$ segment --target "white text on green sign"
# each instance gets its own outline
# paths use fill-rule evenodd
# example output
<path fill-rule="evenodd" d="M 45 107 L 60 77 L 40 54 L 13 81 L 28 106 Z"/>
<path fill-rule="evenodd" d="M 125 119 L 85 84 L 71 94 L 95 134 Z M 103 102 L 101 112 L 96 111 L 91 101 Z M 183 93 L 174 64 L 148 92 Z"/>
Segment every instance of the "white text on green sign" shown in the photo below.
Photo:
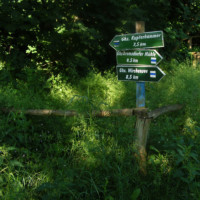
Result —
<path fill-rule="evenodd" d="M 150 67 L 146 66 L 147 67 L 143 66 L 144 67 L 139 66 L 121 65 L 117 65 L 117 68 L 118 80 L 125 81 L 134 81 L 151 82 L 157 82 L 162 79 L 165 75 L 165 74 L 159 67 L 155 66 L 154 67 L 148 66 Z"/>
<path fill-rule="evenodd" d="M 116 35 L 112 40 L 110 43 L 110 46 L 114 48 L 114 49 L 118 51 L 123 50 L 127 50 L 143 48 L 155 48 L 164 47 L 163 31 L 155 31 L 153 32 L 136 33 L 132 34 Z"/>
<path fill-rule="evenodd" d="M 117 59 L 117 64 L 124 64 L 141 65 L 156 65 L 163 59 L 161 55 L 155 50 L 149 50 L 141 49 L 141 50 L 123 51 L 117 51 L 116 55 Z"/>

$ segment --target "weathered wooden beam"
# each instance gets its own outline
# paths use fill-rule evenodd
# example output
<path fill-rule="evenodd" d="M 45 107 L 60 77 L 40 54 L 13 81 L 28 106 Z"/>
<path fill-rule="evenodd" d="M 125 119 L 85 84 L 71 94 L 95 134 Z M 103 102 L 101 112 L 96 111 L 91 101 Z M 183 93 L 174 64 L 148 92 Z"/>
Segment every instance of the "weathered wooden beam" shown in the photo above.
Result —
<path fill-rule="evenodd" d="M 57 116 L 70 117 L 77 116 L 79 113 L 73 110 L 61 110 L 43 109 L 29 109 L 27 110 L 15 109 L 1 108 L 0 110 L 5 113 L 13 112 L 18 113 L 23 113 L 27 115 L 45 116 Z M 103 117 L 120 116 L 131 116 L 134 114 L 140 113 L 142 111 L 135 109 L 111 109 L 113 110 L 105 111 L 92 111 L 92 116 Z"/>
<path fill-rule="evenodd" d="M 183 108 L 183 106 L 179 104 L 175 104 L 173 105 L 165 106 L 154 110 L 147 113 L 149 119 L 150 118 L 154 119 L 157 118 L 159 116 L 168 112 L 171 112 L 179 110 Z"/>
<path fill-rule="evenodd" d="M 118 116 L 132 116 L 134 112 L 134 109 L 111 109 L 113 110 L 105 111 L 94 111 L 92 112 L 92 116 L 103 117 Z"/>
<path fill-rule="evenodd" d="M 5 113 L 13 112 L 18 113 L 23 113 L 27 115 L 45 116 L 64 116 L 71 117 L 77 115 L 77 112 L 72 110 L 65 110 L 67 111 L 62 110 L 58 110 L 44 109 L 31 109 L 25 110 L 17 109 L 13 109 L 1 108 L 1 111 Z"/>
<path fill-rule="evenodd" d="M 106 111 L 92 111 L 92 116 L 101 117 L 121 116 L 131 116 L 135 115 L 141 118 L 146 118 L 154 119 L 163 114 L 173 111 L 179 110 L 184 106 L 177 104 L 173 105 L 171 105 L 162 107 L 149 112 L 147 108 L 137 108 L 117 109 L 113 109 Z M 73 110 L 62 110 L 42 109 L 30 109 L 26 110 L 18 109 L 11 108 L 13 109 L 5 108 L 1 108 L 0 111 L 4 112 L 5 113 L 14 112 L 19 113 L 23 113 L 27 115 L 46 116 L 57 116 L 72 117 L 78 115 L 78 112 Z"/>

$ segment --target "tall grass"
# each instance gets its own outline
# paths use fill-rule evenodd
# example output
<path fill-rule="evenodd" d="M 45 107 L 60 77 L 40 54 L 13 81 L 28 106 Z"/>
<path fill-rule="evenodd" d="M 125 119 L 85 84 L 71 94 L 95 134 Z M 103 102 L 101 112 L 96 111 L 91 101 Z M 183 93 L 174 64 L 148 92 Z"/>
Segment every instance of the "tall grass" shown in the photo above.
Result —
<path fill-rule="evenodd" d="M 91 110 L 118 108 L 130 108 L 135 107 L 135 82 L 118 82 L 115 74 L 109 73 L 103 76 L 99 74 L 92 73 L 87 77 L 73 84 L 68 82 L 60 76 L 52 76 L 41 88 L 41 81 L 35 81 L 29 77 L 30 82 L 18 81 L 17 87 L 14 88 L 10 85 L 0 87 L 1 94 L 0 99 L 0 107 L 11 107 L 25 109 L 31 108 L 72 109 L 79 111 L 80 115 L 72 118 L 52 117 L 41 117 L 27 116 L 17 113 L 11 113 L 6 115 L 1 113 L 0 125 L 0 199 L 82 199 L 87 200 L 98 199 L 111 200 L 118 199 L 122 200 L 157 199 L 183 200 L 188 199 L 200 199 L 200 169 L 199 165 L 200 139 L 199 133 L 200 127 L 199 119 L 200 85 L 199 81 L 200 69 L 191 67 L 188 63 L 169 63 L 165 68 L 171 72 L 166 72 L 167 76 L 158 83 L 146 83 L 146 106 L 151 109 L 170 104 L 179 103 L 184 105 L 184 109 L 179 112 L 164 115 L 152 122 L 147 147 L 148 151 L 147 176 L 140 175 L 137 164 L 134 158 L 134 117 L 122 117 L 96 118 L 91 116 Z"/>

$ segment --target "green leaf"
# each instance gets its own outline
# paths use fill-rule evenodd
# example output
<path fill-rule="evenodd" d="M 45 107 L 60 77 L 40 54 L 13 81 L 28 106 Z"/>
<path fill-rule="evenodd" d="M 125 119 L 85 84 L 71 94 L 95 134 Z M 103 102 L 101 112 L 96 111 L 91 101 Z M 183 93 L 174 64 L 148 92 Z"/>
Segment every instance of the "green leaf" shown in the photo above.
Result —
<path fill-rule="evenodd" d="M 106 196 L 105 199 L 106 200 L 114 200 L 114 198 L 113 197 L 109 195 L 110 196 Z"/>
<path fill-rule="evenodd" d="M 190 157 L 192 157 L 198 164 L 200 161 L 198 159 L 198 154 L 194 153 L 190 153 Z"/>
<path fill-rule="evenodd" d="M 179 178 L 184 176 L 184 172 L 180 169 L 178 169 L 174 171 L 173 176 L 175 178 Z"/>
<path fill-rule="evenodd" d="M 1 175 L 0 177 L 0 184 L 4 183 L 4 181 Z"/>
<path fill-rule="evenodd" d="M 3 159 L 4 160 L 1 156 L 0 158 L 0 167 L 3 163 Z"/>
<path fill-rule="evenodd" d="M 10 160 L 10 165 L 14 167 L 16 166 L 19 167 L 24 167 L 23 164 L 16 160 L 12 160 L 11 162 Z"/>
<path fill-rule="evenodd" d="M 158 149 L 157 149 L 153 146 L 151 144 L 150 149 L 158 153 L 160 153 Z"/>
<path fill-rule="evenodd" d="M 7 147 L 6 149 L 7 151 L 11 151 L 16 150 L 16 148 L 11 146 L 12 147 Z"/>
<path fill-rule="evenodd" d="M 142 189 L 139 188 L 135 189 L 131 196 L 131 200 L 137 200 L 141 192 L 141 190 Z"/>

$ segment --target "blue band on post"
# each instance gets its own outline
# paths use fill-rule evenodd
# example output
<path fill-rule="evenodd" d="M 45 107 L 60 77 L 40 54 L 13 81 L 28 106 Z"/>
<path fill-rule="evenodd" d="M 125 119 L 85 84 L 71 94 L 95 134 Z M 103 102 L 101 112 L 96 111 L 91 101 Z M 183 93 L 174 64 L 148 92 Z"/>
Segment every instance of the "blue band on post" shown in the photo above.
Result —
<path fill-rule="evenodd" d="M 145 82 L 136 82 L 136 106 L 137 108 L 144 107 L 145 107 Z"/>

